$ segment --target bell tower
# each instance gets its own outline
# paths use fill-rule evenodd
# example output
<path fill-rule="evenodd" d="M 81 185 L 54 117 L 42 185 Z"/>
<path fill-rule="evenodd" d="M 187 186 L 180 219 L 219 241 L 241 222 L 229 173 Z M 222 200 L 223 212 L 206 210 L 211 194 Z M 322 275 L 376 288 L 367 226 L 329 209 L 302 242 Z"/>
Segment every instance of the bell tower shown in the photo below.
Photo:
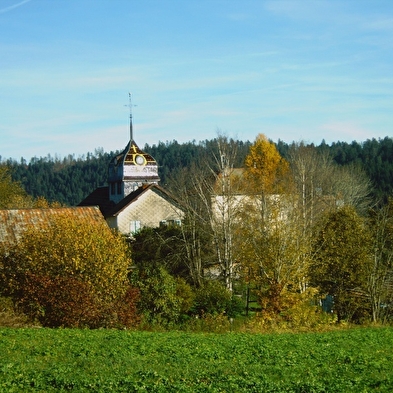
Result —
<path fill-rule="evenodd" d="M 118 203 L 129 194 L 140 187 L 147 184 L 157 184 L 160 180 L 158 173 L 158 164 L 152 156 L 144 152 L 138 147 L 133 138 L 132 106 L 131 103 L 131 93 L 129 93 L 130 119 L 130 140 L 126 147 L 122 152 L 111 159 L 108 170 L 109 197 L 111 201 Z"/>

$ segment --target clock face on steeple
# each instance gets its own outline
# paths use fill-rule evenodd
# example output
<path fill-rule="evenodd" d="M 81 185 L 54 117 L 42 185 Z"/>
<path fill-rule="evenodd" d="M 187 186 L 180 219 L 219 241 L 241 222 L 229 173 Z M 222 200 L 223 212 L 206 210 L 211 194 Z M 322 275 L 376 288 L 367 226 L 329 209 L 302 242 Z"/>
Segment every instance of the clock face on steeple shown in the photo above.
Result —
<path fill-rule="evenodd" d="M 145 158 L 141 155 L 136 155 L 134 159 L 135 163 L 138 165 L 144 165 L 145 163 Z"/>

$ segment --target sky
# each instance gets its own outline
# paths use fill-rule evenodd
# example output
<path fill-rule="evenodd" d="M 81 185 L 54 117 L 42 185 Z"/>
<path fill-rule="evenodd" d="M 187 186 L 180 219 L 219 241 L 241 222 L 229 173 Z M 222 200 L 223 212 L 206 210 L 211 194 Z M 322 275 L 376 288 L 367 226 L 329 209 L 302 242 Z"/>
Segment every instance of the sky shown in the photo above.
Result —
<path fill-rule="evenodd" d="M 273 141 L 319 143 L 348 142 L 393 137 L 393 0 L 51 0 L 0 0 L 0 157 L 15 159 L 52 156 L 65 157 L 72 153 L 78 157 L 101 148 L 106 152 L 124 149 L 129 139 L 130 93 L 132 98 L 131 108 L 135 141 L 141 147 L 175 140 L 180 142 L 211 140 L 220 133 L 244 141 L 254 141 L 260 132 Z"/>

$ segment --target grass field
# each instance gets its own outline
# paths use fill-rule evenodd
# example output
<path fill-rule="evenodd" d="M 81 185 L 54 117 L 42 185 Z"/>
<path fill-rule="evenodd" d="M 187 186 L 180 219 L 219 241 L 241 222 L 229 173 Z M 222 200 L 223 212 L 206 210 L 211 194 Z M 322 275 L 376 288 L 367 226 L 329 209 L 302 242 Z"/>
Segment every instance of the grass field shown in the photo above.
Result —
<path fill-rule="evenodd" d="M 204 334 L 173 332 L 161 333 L 106 330 L 87 330 L 13 329 L 0 329 L 0 392 L 241 392 L 393 392 L 393 328 L 363 328 L 321 333 L 278 334 Z"/>

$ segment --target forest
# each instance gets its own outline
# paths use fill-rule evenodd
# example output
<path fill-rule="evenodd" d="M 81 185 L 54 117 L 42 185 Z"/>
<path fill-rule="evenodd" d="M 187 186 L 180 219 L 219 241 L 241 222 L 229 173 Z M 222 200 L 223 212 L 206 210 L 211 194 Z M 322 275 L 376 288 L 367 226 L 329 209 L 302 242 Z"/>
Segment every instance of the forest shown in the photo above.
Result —
<path fill-rule="evenodd" d="M 99 186 L 106 185 L 108 164 L 110 160 L 117 152 L 105 152 L 102 148 L 98 148 L 93 152 L 88 153 L 84 156 L 76 157 L 72 154 L 62 158 L 56 156 L 34 157 L 28 163 L 22 157 L 19 161 L 0 157 L 0 161 L 12 168 L 12 176 L 15 181 L 20 182 L 28 194 L 34 197 L 43 197 L 50 202 L 55 201 L 68 206 L 75 206 L 92 191 Z M 386 202 L 387 198 L 393 194 L 393 139 L 389 137 L 380 140 L 373 139 L 362 142 L 336 142 L 329 145 L 323 142 L 319 146 L 309 145 L 319 151 L 327 152 L 338 165 L 342 166 L 351 164 L 359 166 L 366 173 L 373 185 L 373 196 L 375 200 Z M 216 146 L 215 139 L 198 142 L 194 141 L 181 144 L 175 141 L 144 146 L 143 150 L 152 155 L 159 164 L 159 173 L 161 180 L 161 185 L 165 185 L 185 168 L 200 164 L 206 157 L 214 153 Z M 245 158 L 252 143 L 248 141 L 237 141 L 236 167 L 243 167 Z M 280 154 L 286 159 L 290 144 L 279 141 L 276 146 Z"/>
<path fill-rule="evenodd" d="M 391 198 L 393 174 L 393 142 L 391 138 L 359 142 L 312 145 L 301 142 L 289 144 L 280 141 L 276 144 L 261 134 L 252 142 L 241 142 L 219 134 L 215 140 L 180 144 L 175 141 L 143 147 L 158 161 L 162 185 L 181 201 L 185 214 L 182 225 L 142 229 L 125 238 L 100 227 L 95 228 L 63 217 L 45 229 L 30 227 L 17 245 L 2 250 L 0 265 L 0 292 L 32 320 L 40 322 L 43 326 L 110 327 L 176 328 L 202 330 L 223 325 L 233 328 L 232 321 L 242 319 L 247 329 L 258 331 L 276 326 L 294 328 L 305 327 L 311 329 L 338 323 L 390 323 L 393 315 L 393 202 Z M 23 207 L 73 206 L 97 186 L 105 185 L 109 160 L 115 152 L 105 153 L 101 148 L 77 159 L 71 155 L 64 159 L 48 157 L 25 161 L 4 160 L 0 166 L 0 199 L 2 208 Z"/>

